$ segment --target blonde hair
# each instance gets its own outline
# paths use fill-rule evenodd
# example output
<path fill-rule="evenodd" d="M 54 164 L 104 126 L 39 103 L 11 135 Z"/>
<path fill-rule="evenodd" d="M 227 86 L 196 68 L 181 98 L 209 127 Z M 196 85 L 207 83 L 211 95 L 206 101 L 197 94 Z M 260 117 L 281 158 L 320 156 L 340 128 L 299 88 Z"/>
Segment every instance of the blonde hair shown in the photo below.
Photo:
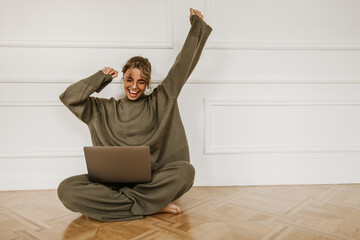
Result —
<path fill-rule="evenodd" d="M 125 74 L 128 70 L 132 71 L 133 68 L 138 68 L 141 72 L 142 79 L 146 82 L 146 85 L 149 90 L 151 90 L 151 65 L 148 59 L 140 56 L 135 56 L 131 58 L 130 58 L 123 67 L 122 69 L 123 75 L 122 80 L 123 79 Z"/>

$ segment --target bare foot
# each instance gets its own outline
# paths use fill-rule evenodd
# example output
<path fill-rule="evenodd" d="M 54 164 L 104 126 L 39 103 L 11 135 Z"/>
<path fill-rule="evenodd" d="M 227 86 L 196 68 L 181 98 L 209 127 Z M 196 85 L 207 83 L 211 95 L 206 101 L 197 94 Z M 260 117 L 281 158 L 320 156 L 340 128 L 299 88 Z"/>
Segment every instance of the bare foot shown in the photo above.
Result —
<path fill-rule="evenodd" d="M 165 212 L 169 213 L 176 214 L 182 213 L 182 211 L 180 207 L 172 202 L 170 203 L 162 209 L 159 211 L 158 212 L 158 213 Z"/>

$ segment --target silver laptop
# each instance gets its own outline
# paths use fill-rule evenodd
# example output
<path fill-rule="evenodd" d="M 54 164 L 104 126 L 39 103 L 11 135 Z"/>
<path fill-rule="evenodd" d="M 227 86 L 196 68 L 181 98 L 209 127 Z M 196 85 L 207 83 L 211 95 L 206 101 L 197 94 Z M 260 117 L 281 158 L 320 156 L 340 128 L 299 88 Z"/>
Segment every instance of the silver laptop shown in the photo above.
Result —
<path fill-rule="evenodd" d="M 150 150 L 150 146 L 85 146 L 84 151 L 86 162 L 89 178 L 92 181 L 104 183 L 126 183 L 147 182 L 151 181 L 151 173 Z"/>

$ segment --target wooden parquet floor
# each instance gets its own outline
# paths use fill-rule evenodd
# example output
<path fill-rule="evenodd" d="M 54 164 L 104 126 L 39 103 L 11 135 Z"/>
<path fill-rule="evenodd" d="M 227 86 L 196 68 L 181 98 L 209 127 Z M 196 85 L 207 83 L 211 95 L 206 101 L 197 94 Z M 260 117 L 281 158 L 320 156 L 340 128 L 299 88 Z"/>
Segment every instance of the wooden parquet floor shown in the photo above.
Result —
<path fill-rule="evenodd" d="M 57 198 L 56 190 L 20 191 L 6 191 L 0 192 L 0 239 L 8 240 L 17 239 L 72 239 L 76 240 L 89 239 L 130 239 L 134 240 L 141 239 L 151 240 L 196 239 L 206 240 L 217 239 L 231 240 L 236 239 L 245 240 L 249 239 L 270 240 L 284 239 L 289 240 L 310 240 L 314 239 L 329 240 L 347 240 L 360 239 L 360 184 L 350 184 L 348 185 L 320 185 L 274 186 L 226 187 L 194 187 L 176 202 L 181 206 L 184 212 L 178 215 L 174 215 L 166 213 L 156 214 L 139 220 L 107 223 L 85 218 L 81 214 L 71 212 L 64 207 Z"/>

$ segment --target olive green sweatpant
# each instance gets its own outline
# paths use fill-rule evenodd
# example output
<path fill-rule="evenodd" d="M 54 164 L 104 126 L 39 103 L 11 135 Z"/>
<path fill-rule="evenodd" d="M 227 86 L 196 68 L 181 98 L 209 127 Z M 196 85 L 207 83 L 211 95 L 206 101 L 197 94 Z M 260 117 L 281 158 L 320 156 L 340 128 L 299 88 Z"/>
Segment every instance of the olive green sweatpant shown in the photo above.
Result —
<path fill-rule="evenodd" d="M 112 221 L 131 220 L 143 218 L 147 215 L 153 214 L 159 211 L 169 203 L 179 198 L 191 188 L 193 184 L 195 172 L 194 168 L 189 162 L 183 161 L 177 161 L 166 164 L 158 170 L 152 173 L 152 179 L 150 183 L 127 184 L 101 184 L 90 181 L 87 174 L 70 177 L 61 182 L 57 190 L 59 198 L 65 206 L 72 211 L 78 212 L 95 219 L 102 221 Z"/>

